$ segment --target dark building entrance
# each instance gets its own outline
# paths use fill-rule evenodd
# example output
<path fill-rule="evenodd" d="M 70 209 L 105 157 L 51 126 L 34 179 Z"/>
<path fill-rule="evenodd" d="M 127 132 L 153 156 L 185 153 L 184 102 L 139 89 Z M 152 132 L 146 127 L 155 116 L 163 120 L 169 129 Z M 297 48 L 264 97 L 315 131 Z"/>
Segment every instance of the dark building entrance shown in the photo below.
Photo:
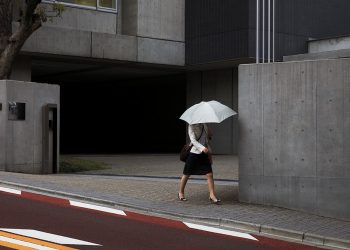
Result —
<path fill-rule="evenodd" d="M 61 154 L 105 154 L 128 153 L 165 153 L 178 152 L 180 147 L 185 143 L 185 124 L 178 119 L 186 107 L 186 90 L 185 75 L 176 75 L 164 77 L 148 78 L 134 80 L 126 80 L 110 83 L 67 83 L 61 84 Z"/>
<path fill-rule="evenodd" d="M 186 74 L 184 69 L 180 67 L 171 67 L 144 65 L 110 64 L 112 63 L 58 58 L 54 59 L 34 58 L 32 62 L 32 81 L 56 84 L 60 85 L 60 154 L 112 154 L 135 153 L 177 153 L 186 141 L 186 124 L 178 119 L 186 108 Z"/>

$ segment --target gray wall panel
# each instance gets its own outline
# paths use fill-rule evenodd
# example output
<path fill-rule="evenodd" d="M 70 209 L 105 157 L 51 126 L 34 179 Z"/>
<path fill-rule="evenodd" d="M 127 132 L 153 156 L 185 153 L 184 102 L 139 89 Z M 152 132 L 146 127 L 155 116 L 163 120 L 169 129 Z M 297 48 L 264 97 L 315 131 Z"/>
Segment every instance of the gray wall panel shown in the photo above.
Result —
<path fill-rule="evenodd" d="M 32 83 L 34 82 L 24 82 L 9 80 L 0 81 L 0 89 L 5 91 L 0 93 L 0 101 L 6 103 L 4 108 L 8 109 L 7 102 L 20 102 L 25 103 L 25 120 L 8 120 L 7 116 L 8 112 L 0 111 L 0 118 L 2 117 L 6 119 L 0 119 L 3 125 L 0 129 L 0 138 L 6 138 L 0 142 L 0 169 L 13 172 L 19 172 L 35 174 L 42 173 L 43 165 L 42 167 L 43 143 L 42 132 L 43 128 L 42 107 L 48 103 L 57 104 L 59 113 L 59 86 L 55 85 Z M 59 144 L 57 150 L 57 164 L 59 160 Z M 59 133 L 59 114 L 58 116 L 58 135 Z"/>
<path fill-rule="evenodd" d="M 264 196 L 265 190 L 261 188 L 264 184 L 263 183 L 264 180 L 262 175 L 241 175 L 241 173 L 240 172 L 239 181 L 239 200 L 243 202 L 254 203 L 258 203 L 263 204 L 264 202 Z"/>
<path fill-rule="evenodd" d="M 317 83 L 317 136 L 317 176 L 338 177 L 342 177 L 345 173 L 345 169 L 343 166 L 343 122 L 344 116 L 343 103 L 344 105 L 343 96 L 343 82 L 342 61 L 332 60 L 319 63 Z"/>
<path fill-rule="evenodd" d="M 320 213 L 326 216 L 332 216 L 336 215 L 341 218 L 350 218 L 350 209 L 349 211 L 350 203 L 350 183 L 349 178 L 319 178 L 317 181 L 317 205 Z"/>
<path fill-rule="evenodd" d="M 239 67 L 239 112 L 238 110 L 239 117 L 239 157 L 240 165 L 245 166 L 239 170 L 240 177 L 253 174 L 258 175 L 263 175 L 263 154 L 262 126 L 262 105 L 261 84 L 259 84 L 257 80 L 258 76 L 258 68 L 255 64 L 250 67 Z"/>
<path fill-rule="evenodd" d="M 350 96 L 350 59 L 338 59 L 336 60 L 325 60 L 253 65 L 240 65 L 239 70 L 239 110 L 240 136 L 239 150 L 240 170 L 240 200 L 281 206 L 339 218 L 350 218 L 349 198 L 349 147 L 350 115 L 349 110 Z M 252 97 L 258 102 L 263 103 L 263 112 L 261 116 L 256 115 L 258 107 L 251 109 Z M 264 124 L 258 133 L 249 133 L 261 120 Z M 254 148 L 254 144 L 260 145 L 263 139 L 262 153 Z M 259 163 L 251 161 L 256 158 L 261 159 Z M 255 91 L 262 87 L 262 92 Z"/>
<path fill-rule="evenodd" d="M 343 130 L 344 150 L 343 149 L 344 164 L 345 166 L 349 166 L 345 169 L 345 172 L 344 177 L 350 178 L 350 125 L 350 74 L 350 63 L 345 63 L 343 67 L 344 76 L 343 80 L 344 88 L 343 97 L 344 95 L 344 110 L 343 108 L 344 114 L 344 126 Z"/>

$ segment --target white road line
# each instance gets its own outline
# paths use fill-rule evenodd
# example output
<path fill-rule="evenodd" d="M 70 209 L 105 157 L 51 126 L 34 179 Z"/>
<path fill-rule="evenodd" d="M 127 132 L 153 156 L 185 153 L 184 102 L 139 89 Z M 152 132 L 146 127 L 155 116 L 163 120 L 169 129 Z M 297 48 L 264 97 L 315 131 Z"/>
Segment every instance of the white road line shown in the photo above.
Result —
<path fill-rule="evenodd" d="M 3 187 L 0 187 L 0 191 L 14 194 L 21 195 L 21 191 L 19 190 L 12 189 Z"/>
<path fill-rule="evenodd" d="M 40 245 L 39 245 L 32 243 L 19 240 L 2 236 L 0 236 L 0 241 L 2 241 L 18 245 L 32 248 L 40 250 L 56 250 L 53 248 L 47 247 Z"/>
<path fill-rule="evenodd" d="M 114 214 L 126 216 L 125 212 L 124 211 L 111 208 L 104 207 L 96 205 L 89 204 L 80 202 L 72 201 L 70 201 L 70 205 L 74 206 L 79 207 L 90 209 L 101 211 Z"/>
<path fill-rule="evenodd" d="M 213 227 L 206 226 L 190 223 L 184 222 L 184 224 L 188 226 L 190 228 L 204 231 L 221 234 L 237 237 L 253 240 L 258 240 L 249 234 L 232 231 Z"/>
<path fill-rule="evenodd" d="M 93 243 L 63 236 L 47 233 L 41 231 L 25 229 L 12 229 L 0 228 L 1 231 L 9 232 L 15 234 L 29 237 L 59 244 L 76 245 L 98 246 L 100 246 L 100 245 Z"/>

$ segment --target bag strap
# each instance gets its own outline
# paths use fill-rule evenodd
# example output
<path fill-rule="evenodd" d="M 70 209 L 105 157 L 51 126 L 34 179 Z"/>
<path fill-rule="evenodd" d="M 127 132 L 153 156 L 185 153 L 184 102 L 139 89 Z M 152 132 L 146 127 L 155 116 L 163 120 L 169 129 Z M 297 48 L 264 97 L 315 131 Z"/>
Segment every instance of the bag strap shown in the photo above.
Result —
<path fill-rule="evenodd" d="M 204 129 L 204 125 L 203 125 L 201 133 L 198 139 L 196 140 L 200 140 L 203 134 Z"/>

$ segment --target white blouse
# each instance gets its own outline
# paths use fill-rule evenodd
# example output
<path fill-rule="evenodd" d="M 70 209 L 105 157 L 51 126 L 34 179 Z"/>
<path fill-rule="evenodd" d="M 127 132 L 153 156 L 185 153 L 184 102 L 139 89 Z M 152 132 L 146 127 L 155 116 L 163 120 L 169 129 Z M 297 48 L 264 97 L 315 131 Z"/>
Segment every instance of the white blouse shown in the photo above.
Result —
<path fill-rule="evenodd" d="M 193 146 L 190 152 L 193 153 L 197 154 L 201 154 L 204 148 L 207 147 L 210 152 L 211 150 L 209 144 L 208 130 L 208 126 L 205 124 L 194 124 L 188 126 L 188 132 L 190 140 Z M 202 132 L 202 137 L 201 135 Z"/>

